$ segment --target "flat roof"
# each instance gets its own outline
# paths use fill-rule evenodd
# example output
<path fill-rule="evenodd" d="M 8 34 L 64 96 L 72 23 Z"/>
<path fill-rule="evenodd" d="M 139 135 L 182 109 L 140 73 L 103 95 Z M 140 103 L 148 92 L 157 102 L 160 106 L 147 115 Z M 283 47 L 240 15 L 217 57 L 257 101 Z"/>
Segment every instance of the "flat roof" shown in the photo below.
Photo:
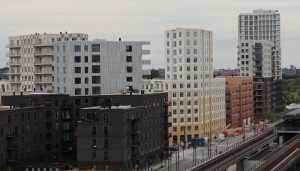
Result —
<path fill-rule="evenodd" d="M 298 115 L 300 114 L 300 108 L 298 108 L 296 109 L 291 111 L 285 114 L 285 115 L 289 116 L 293 116 Z"/>
<path fill-rule="evenodd" d="M 139 108 L 137 107 L 133 107 L 129 105 L 128 106 L 124 105 L 119 105 L 121 106 L 111 106 L 111 107 L 110 109 L 107 105 L 105 109 L 103 106 L 96 106 L 84 108 L 82 108 L 80 109 L 86 110 L 90 109 L 105 110 L 110 110 L 114 109 L 112 110 L 123 109 L 130 109 Z"/>

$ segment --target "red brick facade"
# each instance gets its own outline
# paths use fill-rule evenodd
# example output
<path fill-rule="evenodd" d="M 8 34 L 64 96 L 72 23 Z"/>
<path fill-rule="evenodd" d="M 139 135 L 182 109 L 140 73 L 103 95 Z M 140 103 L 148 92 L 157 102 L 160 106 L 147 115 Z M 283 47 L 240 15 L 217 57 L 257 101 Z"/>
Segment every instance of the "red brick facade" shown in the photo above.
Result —
<path fill-rule="evenodd" d="M 254 118 L 253 101 L 253 78 L 251 77 L 225 77 L 226 85 L 226 124 L 228 125 L 230 124 L 229 128 L 232 128 L 243 127 L 243 122 L 247 125 L 251 124 L 251 121 L 252 123 Z"/>

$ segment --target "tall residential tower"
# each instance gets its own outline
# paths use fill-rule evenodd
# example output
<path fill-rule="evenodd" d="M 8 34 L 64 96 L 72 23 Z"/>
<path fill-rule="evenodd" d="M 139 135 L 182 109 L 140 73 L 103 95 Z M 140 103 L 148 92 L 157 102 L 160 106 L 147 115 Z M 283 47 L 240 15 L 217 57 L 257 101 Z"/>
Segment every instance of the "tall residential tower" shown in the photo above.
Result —
<path fill-rule="evenodd" d="M 174 30 L 166 30 L 165 33 L 165 87 L 168 92 L 170 104 L 169 110 L 172 117 L 172 130 L 171 130 L 174 143 L 181 142 L 186 142 L 193 138 L 203 136 L 207 137 L 216 135 L 224 129 L 225 125 L 225 82 L 223 78 L 213 79 L 213 39 L 212 32 L 210 31 L 199 29 L 192 29 L 178 28 Z"/>
<path fill-rule="evenodd" d="M 272 62 L 272 76 L 276 80 L 282 80 L 281 59 L 281 48 L 280 19 L 280 15 L 278 10 L 265 10 L 259 9 L 261 10 L 254 10 L 253 13 L 243 13 L 239 15 L 239 19 L 238 26 L 239 29 L 238 36 L 239 39 L 238 44 L 239 53 L 243 49 L 242 44 L 248 41 L 254 42 L 263 40 L 272 42 L 272 50 L 270 53 L 272 56 L 271 60 Z M 238 54 L 238 59 L 240 63 L 244 61 L 242 56 L 247 54 L 251 55 L 254 51 L 250 51 L 245 54 Z M 251 57 L 248 59 L 244 59 L 247 61 L 253 62 Z"/>

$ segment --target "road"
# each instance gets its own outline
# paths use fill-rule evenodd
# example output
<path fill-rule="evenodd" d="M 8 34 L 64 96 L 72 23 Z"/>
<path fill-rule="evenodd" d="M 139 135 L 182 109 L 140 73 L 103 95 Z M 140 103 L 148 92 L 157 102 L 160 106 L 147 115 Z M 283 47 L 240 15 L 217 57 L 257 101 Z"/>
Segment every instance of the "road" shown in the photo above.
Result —
<path fill-rule="evenodd" d="M 228 146 L 232 145 L 240 141 L 243 141 L 243 135 L 238 135 L 240 136 L 232 137 L 228 137 L 228 139 L 225 139 L 225 141 L 211 145 L 211 155 L 225 151 L 228 143 Z M 191 148 L 183 150 L 180 147 L 179 156 L 179 169 L 177 168 L 178 171 L 182 171 L 183 170 L 187 167 L 192 165 L 193 163 L 193 149 Z M 202 147 L 197 147 L 195 151 L 196 151 L 196 157 L 195 161 L 197 162 L 208 157 L 208 146 L 204 146 Z M 176 171 L 176 154 L 178 157 L 178 152 L 173 152 L 171 162 L 172 162 L 170 167 L 169 165 L 169 171 Z M 168 164 L 166 160 L 164 165 L 164 162 L 162 165 L 166 166 L 162 168 L 161 167 L 160 171 L 168 171 Z M 254 135 L 254 132 L 249 132 L 245 134 L 246 138 Z"/>
<path fill-rule="evenodd" d="M 193 164 L 193 150 L 192 148 L 183 150 L 180 147 L 179 156 L 179 169 L 177 168 L 176 170 L 176 154 L 178 157 L 178 152 L 173 152 L 172 156 L 171 157 L 171 163 L 168 168 L 168 162 L 166 161 L 162 163 L 161 167 L 163 167 L 158 171 L 181 171 L 190 166 Z M 211 148 L 211 155 L 225 151 L 227 146 L 230 146 L 238 142 L 243 141 L 243 134 L 235 137 L 229 137 L 224 141 L 220 143 L 212 145 Z M 196 150 L 196 157 L 195 161 L 198 162 L 208 157 L 208 146 L 205 146 L 201 147 L 197 147 Z M 282 121 L 281 119 L 266 125 L 267 128 L 273 127 L 275 125 L 279 122 L 283 122 Z M 245 135 L 246 138 L 252 136 L 254 136 L 254 131 L 250 131 L 252 132 L 247 132 Z"/>

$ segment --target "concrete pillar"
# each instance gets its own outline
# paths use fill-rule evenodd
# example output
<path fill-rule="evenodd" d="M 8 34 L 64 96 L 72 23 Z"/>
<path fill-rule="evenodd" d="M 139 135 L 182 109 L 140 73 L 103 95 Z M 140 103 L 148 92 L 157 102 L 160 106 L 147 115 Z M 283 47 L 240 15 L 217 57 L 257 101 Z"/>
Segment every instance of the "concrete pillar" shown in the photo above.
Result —
<path fill-rule="evenodd" d="M 243 159 L 239 161 L 236 163 L 236 171 L 244 171 L 244 166 Z"/>

